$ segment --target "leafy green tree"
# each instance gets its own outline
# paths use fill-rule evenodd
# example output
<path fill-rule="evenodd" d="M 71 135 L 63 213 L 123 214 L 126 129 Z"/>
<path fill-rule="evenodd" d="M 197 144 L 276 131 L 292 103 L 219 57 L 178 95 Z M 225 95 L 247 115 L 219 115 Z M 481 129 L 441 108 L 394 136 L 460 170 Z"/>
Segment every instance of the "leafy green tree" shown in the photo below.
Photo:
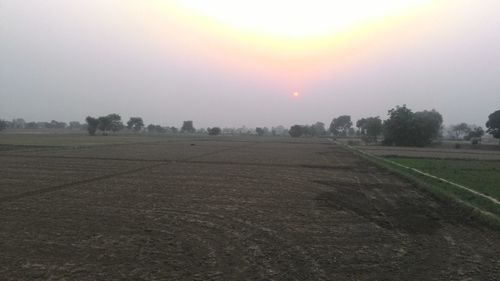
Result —
<path fill-rule="evenodd" d="M 130 117 L 129 121 L 127 123 L 127 127 L 128 129 L 132 129 L 135 131 L 140 131 L 145 126 L 142 118 L 140 117 Z"/>
<path fill-rule="evenodd" d="M 383 123 L 384 144 L 402 146 L 424 146 L 429 144 L 440 135 L 439 134 L 443 120 L 441 114 L 435 110 L 418 112 L 414 113 L 404 105 L 402 107 L 398 106 L 388 111 L 389 118 Z"/>
<path fill-rule="evenodd" d="M 347 136 L 347 134 L 352 125 L 351 116 L 347 115 L 342 115 L 338 117 L 333 119 L 330 125 L 330 132 L 336 136 L 340 135 L 345 136 Z"/>
<path fill-rule="evenodd" d="M 193 125 L 193 121 L 184 121 L 182 126 L 181 131 L 183 133 L 195 133 L 196 131 L 196 130 Z"/>
<path fill-rule="evenodd" d="M 214 128 L 207 128 L 208 135 L 217 136 L 215 135 L 220 135 L 222 131 L 221 128 L 217 127 L 212 127 Z"/>
<path fill-rule="evenodd" d="M 89 116 L 86 119 L 87 124 L 87 128 L 89 135 L 95 135 L 99 125 L 99 120 L 96 118 Z"/>
<path fill-rule="evenodd" d="M 303 126 L 297 125 L 295 125 L 291 127 L 289 131 L 290 136 L 295 137 L 299 137 L 303 135 L 304 134 L 304 130 Z"/>
<path fill-rule="evenodd" d="M 500 139 L 500 110 L 497 110 L 489 115 L 487 123 L 486 122 L 487 132 L 490 134 L 494 137 Z"/>

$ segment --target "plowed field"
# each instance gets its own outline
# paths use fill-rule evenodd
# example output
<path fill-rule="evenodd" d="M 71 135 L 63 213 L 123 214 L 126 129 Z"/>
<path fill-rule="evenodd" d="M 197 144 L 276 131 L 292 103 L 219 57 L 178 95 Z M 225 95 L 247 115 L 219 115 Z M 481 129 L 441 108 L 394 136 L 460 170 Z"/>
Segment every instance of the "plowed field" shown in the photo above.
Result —
<path fill-rule="evenodd" d="M 500 232 L 490 229 L 471 219 L 464 212 L 439 201 L 400 178 L 331 143 L 253 140 L 215 139 L 181 139 L 101 145 L 19 149 L 0 149 L 0 280 L 500 280 Z"/>

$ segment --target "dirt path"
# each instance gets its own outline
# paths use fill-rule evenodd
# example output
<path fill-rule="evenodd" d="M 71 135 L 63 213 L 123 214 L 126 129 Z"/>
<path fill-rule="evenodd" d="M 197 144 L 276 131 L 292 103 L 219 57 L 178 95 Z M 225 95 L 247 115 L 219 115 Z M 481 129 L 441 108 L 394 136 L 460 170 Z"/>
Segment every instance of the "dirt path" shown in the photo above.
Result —
<path fill-rule="evenodd" d="M 0 280 L 336 280 L 500 280 L 500 233 L 486 228 L 467 218 L 466 214 L 435 200 L 404 181 L 336 146 L 314 143 L 262 143 L 193 141 L 180 144 L 133 145 L 62 152 L 51 154 L 19 152 L 23 157 L 16 158 L 13 152 L 0 157 Z M 100 152 L 100 158 L 92 161 L 93 152 Z M 46 168 L 47 173 L 36 173 Z"/>

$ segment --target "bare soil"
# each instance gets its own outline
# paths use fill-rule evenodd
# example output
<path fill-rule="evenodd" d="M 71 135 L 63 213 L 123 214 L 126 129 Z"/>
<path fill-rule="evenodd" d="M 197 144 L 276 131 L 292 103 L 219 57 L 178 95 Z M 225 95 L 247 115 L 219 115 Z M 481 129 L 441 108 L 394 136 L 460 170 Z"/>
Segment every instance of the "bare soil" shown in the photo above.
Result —
<path fill-rule="evenodd" d="M 130 144 L 6 150 L 0 151 L 0 280 L 500 280 L 500 232 L 488 228 L 469 218 L 468 214 L 434 198 L 405 181 L 335 145 L 316 142 L 292 142 L 245 140 L 234 141 L 215 138 L 211 140 L 170 140 Z"/>

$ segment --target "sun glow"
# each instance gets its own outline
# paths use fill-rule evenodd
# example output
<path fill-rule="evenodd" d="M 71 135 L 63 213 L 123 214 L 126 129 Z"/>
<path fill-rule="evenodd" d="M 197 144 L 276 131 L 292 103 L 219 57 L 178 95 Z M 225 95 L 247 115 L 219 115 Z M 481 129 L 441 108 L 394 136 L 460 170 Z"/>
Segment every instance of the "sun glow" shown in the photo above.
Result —
<path fill-rule="evenodd" d="M 292 95 L 295 97 L 299 97 L 300 95 L 300 93 L 296 91 L 295 92 L 294 91 Z"/>
<path fill-rule="evenodd" d="M 376 22 L 385 18 L 424 7 L 435 1 L 429 0 L 353 0 L 349 1 L 321 0 L 298 1 L 280 0 L 256 0 L 250 1 L 216 0 L 207 1 L 203 0 L 171 0 L 179 7 L 186 9 L 195 17 L 203 17 L 241 32 L 289 40 L 293 39 L 300 40 L 316 38 L 342 32 L 358 25 Z"/>
<path fill-rule="evenodd" d="M 438 9 L 444 0 L 311 0 L 307 1 L 261 0 L 245 1 L 223 0 L 155 0 L 161 10 L 170 21 L 168 27 L 164 29 L 165 44 L 182 46 L 179 53 L 189 53 L 208 59 L 214 65 L 233 69 L 238 68 L 256 73 L 284 85 L 284 89 L 302 88 L 325 73 L 331 73 L 332 67 L 338 70 L 354 66 L 360 61 L 370 59 L 369 54 L 388 50 L 392 47 L 404 42 L 411 45 L 412 35 L 407 31 L 419 28 L 408 27 L 408 23 L 418 23 L 420 19 Z M 161 30 L 162 24 L 154 27 Z"/>

